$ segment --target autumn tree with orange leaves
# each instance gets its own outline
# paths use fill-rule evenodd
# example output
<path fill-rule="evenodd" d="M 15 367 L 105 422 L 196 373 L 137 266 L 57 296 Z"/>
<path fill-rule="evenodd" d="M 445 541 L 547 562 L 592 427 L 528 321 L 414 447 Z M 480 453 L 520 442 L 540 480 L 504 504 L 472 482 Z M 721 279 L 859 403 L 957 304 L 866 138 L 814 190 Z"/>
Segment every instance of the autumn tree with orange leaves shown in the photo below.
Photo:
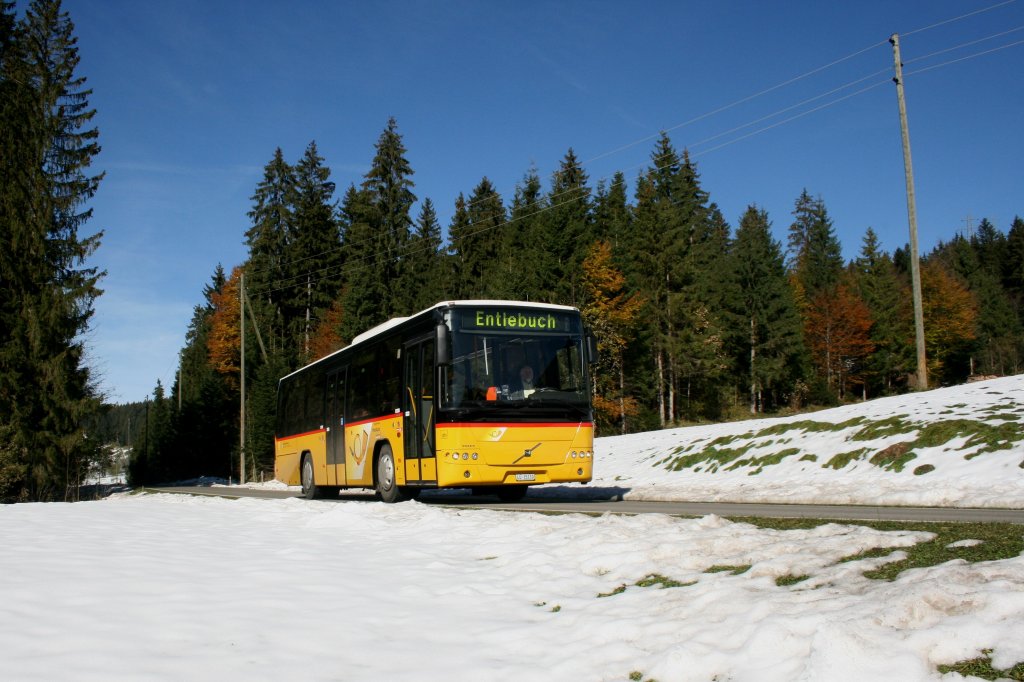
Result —
<path fill-rule="evenodd" d="M 639 405 L 635 398 L 626 394 L 624 370 L 624 352 L 635 331 L 643 301 L 639 295 L 627 293 L 625 276 L 613 266 L 611 244 L 601 239 L 593 244 L 582 264 L 583 274 L 582 284 L 586 303 L 580 308 L 584 321 L 596 336 L 598 342 L 599 360 L 593 371 L 594 408 L 598 421 L 610 426 L 616 423 L 623 434 L 627 429 L 627 419 L 639 413 Z"/>
<path fill-rule="evenodd" d="M 210 330 L 207 343 L 208 356 L 211 367 L 218 373 L 222 375 L 234 390 L 239 387 L 240 357 L 240 309 L 239 292 L 241 268 L 235 266 L 230 277 L 220 290 L 210 295 L 213 311 L 210 321 Z"/>
<path fill-rule="evenodd" d="M 975 326 L 978 315 L 978 304 L 964 281 L 954 274 L 937 259 L 929 259 L 921 267 L 922 283 L 922 304 L 925 323 L 925 339 L 929 374 L 941 378 L 945 375 L 953 376 L 956 371 L 954 365 L 958 362 L 966 362 L 972 342 L 976 336 Z"/>
<path fill-rule="evenodd" d="M 869 310 L 862 300 L 847 286 L 841 284 L 829 290 L 823 291 L 809 301 L 805 314 L 805 335 L 816 370 L 825 381 L 830 391 L 836 391 L 840 398 L 845 398 L 850 383 L 863 383 L 864 362 L 874 348 L 870 335 L 872 320 Z"/>

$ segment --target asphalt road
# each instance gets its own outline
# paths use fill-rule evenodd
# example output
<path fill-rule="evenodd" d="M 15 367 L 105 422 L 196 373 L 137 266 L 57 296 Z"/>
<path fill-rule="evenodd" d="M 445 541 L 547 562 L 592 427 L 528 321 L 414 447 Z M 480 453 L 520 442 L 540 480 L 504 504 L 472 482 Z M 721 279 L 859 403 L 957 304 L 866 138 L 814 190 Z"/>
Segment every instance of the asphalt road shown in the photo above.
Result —
<path fill-rule="evenodd" d="M 489 496 L 475 497 L 463 491 L 428 491 L 421 495 L 420 501 L 427 504 L 471 508 L 539 512 L 602 514 L 607 513 L 633 514 L 656 513 L 690 517 L 697 517 L 713 514 L 723 517 L 804 518 L 831 520 L 915 521 L 920 522 L 1002 522 L 1024 524 L 1024 510 L 977 508 L 890 507 L 850 505 L 816 505 L 706 502 L 651 502 L 623 500 L 622 496 L 629 489 L 611 488 L 587 488 L 584 498 L 578 497 L 582 491 L 578 488 L 559 496 L 559 490 L 542 488 L 518 503 L 502 503 Z M 156 492 L 216 496 L 230 498 L 252 498 L 283 499 L 299 496 L 295 492 L 216 486 L 197 487 L 163 487 L 146 489 Z M 335 501 L 375 501 L 373 493 L 360 491 L 345 491 L 338 498 L 324 499 L 325 504 Z"/>

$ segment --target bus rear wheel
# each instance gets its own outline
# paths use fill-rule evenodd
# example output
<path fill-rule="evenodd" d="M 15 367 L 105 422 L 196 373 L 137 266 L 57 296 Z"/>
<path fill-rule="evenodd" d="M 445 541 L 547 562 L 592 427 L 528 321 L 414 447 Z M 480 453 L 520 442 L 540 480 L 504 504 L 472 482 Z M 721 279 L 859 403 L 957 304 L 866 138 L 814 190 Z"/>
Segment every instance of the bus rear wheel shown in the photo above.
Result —
<path fill-rule="evenodd" d="M 316 499 L 322 496 L 322 488 L 315 483 L 314 470 L 312 460 L 312 456 L 307 455 L 303 457 L 300 471 L 301 479 L 301 493 L 302 497 L 308 500 Z"/>
<path fill-rule="evenodd" d="M 397 483 L 396 468 L 391 446 L 385 442 L 380 451 L 377 459 L 376 476 L 376 492 L 385 503 L 395 503 L 407 498 Z"/>

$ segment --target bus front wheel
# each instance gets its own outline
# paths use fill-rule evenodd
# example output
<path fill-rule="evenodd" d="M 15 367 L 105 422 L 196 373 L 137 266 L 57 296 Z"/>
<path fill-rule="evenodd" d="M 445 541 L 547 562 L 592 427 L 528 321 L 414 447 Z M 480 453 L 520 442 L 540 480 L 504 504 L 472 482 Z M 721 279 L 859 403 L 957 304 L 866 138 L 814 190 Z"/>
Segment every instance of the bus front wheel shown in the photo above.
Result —
<path fill-rule="evenodd" d="M 396 470 L 393 453 L 390 445 L 385 443 L 379 452 L 376 471 L 376 490 L 381 499 L 386 503 L 398 502 L 407 498 L 397 483 Z"/>

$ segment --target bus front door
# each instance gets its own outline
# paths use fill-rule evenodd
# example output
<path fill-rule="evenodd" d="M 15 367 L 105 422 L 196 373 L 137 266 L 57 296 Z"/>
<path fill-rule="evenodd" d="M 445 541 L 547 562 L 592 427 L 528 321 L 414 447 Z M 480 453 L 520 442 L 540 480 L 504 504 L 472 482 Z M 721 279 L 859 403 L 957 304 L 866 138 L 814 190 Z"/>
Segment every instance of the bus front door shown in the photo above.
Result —
<path fill-rule="evenodd" d="M 434 337 L 432 336 L 409 343 L 405 348 L 405 375 L 404 408 L 405 422 L 404 435 L 406 483 L 421 484 L 436 483 L 437 477 L 434 435 L 435 431 L 435 360 Z"/>

